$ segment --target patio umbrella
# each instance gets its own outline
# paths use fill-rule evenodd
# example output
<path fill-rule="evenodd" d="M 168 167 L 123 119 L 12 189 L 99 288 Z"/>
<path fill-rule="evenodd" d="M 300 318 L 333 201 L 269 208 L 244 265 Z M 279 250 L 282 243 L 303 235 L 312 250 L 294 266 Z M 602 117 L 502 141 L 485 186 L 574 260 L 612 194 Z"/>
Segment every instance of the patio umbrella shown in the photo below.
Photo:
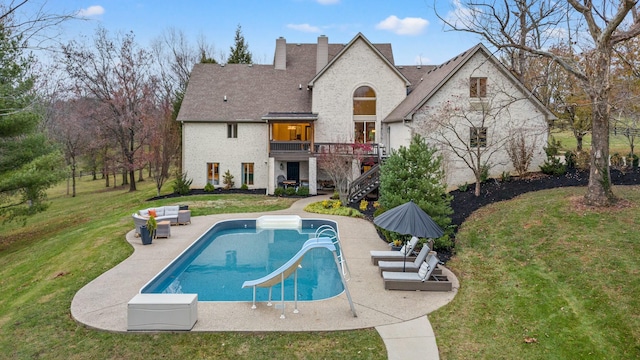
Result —
<path fill-rule="evenodd" d="M 384 229 L 402 234 L 425 238 L 438 238 L 444 235 L 444 231 L 432 220 L 430 216 L 412 201 L 391 209 L 385 212 L 374 219 L 374 224 Z M 405 254 L 405 262 L 406 260 L 406 252 Z"/>

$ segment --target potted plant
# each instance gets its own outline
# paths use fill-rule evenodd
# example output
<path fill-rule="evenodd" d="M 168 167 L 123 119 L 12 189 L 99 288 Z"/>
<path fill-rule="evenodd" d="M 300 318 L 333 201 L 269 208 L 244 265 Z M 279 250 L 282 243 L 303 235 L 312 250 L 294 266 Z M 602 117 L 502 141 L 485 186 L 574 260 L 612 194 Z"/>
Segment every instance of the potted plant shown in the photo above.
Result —
<path fill-rule="evenodd" d="M 141 227 L 141 237 L 143 245 L 147 245 L 152 243 L 152 239 L 155 237 L 155 232 L 157 228 L 157 222 L 154 216 L 150 216 L 148 220 L 147 221 L 146 225 L 142 226 Z"/>
<path fill-rule="evenodd" d="M 402 241 L 398 239 L 396 239 L 392 241 L 391 246 L 392 250 L 399 251 L 401 249 L 402 245 Z"/>

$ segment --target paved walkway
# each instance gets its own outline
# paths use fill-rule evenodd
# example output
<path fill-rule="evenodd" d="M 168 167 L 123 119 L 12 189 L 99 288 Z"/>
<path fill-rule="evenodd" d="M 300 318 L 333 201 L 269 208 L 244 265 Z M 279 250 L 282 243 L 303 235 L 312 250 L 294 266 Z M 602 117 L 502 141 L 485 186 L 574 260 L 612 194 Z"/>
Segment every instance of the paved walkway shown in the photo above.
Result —
<path fill-rule="evenodd" d="M 156 239 L 151 245 L 143 246 L 139 238 L 135 238 L 133 230 L 127 234 L 127 239 L 134 248 L 134 253 L 127 259 L 88 284 L 75 295 L 71 305 L 71 312 L 74 319 L 91 327 L 108 331 L 127 332 L 127 304 L 149 280 L 209 228 L 220 220 L 244 218 L 256 218 L 265 214 L 275 215 L 280 214 L 298 215 L 303 218 L 327 218 L 337 222 L 341 243 L 351 274 L 348 285 L 358 317 L 352 315 L 345 293 L 331 299 L 298 303 L 299 313 L 294 315 L 291 303 L 286 306 L 286 319 L 279 319 L 281 310 L 259 303 L 257 309 L 251 310 L 251 303 L 198 302 L 198 320 L 192 331 L 322 331 L 358 329 L 375 327 L 384 341 L 390 359 L 439 359 L 436 340 L 426 315 L 453 300 L 459 286 L 457 279 L 447 268 L 442 270 L 455 283 L 453 292 L 418 292 L 385 290 L 377 267 L 371 264 L 369 250 L 388 250 L 387 244 L 380 240 L 372 224 L 366 220 L 308 213 L 302 210 L 310 202 L 320 201 L 326 197 L 311 197 L 298 201 L 289 209 L 265 213 L 228 214 L 193 217 L 191 225 L 171 227 L 171 237 L 167 239 Z"/>

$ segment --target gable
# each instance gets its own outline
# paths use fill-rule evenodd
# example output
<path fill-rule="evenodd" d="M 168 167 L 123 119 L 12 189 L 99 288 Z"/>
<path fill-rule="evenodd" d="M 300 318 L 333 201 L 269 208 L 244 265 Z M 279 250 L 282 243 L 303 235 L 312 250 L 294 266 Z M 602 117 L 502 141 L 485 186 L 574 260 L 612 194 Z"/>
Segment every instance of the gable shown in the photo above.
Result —
<path fill-rule="evenodd" d="M 473 76 L 486 76 L 490 78 L 506 80 L 514 86 L 514 90 L 518 92 L 519 98 L 527 98 L 540 111 L 550 118 L 555 117 L 543 104 L 494 57 L 481 43 L 462 53 L 443 64 L 431 69 L 425 73 L 421 81 L 398 107 L 385 118 L 383 122 L 390 123 L 408 120 L 434 96 L 455 76 L 461 71 L 480 66 Z M 467 71 L 468 74 L 473 74 L 473 71 Z"/>
<path fill-rule="evenodd" d="M 389 58 L 382 54 L 380 50 L 366 39 L 362 33 L 358 33 L 339 53 L 330 60 L 328 64 L 309 81 L 308 85 L 312 87 L 335 63 L 339 62 L 342 57 L 348 57 L 353 48 L 364 46 L 370 50 L 372 54 L 373 54 L 383 62 L 388 69 L 394 72 L 398 77 L 404 81 L 407 87 L 411 85 L 408 79 L 397 69 Z"/>

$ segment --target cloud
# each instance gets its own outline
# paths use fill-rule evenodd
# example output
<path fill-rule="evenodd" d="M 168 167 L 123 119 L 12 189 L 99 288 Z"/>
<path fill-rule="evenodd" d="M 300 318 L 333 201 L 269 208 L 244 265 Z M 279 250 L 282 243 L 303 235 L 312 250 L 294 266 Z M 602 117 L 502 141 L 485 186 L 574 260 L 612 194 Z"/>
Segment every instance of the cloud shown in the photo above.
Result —
<path fill-rule="evenodd" d="M 400 19 L 394 15 L 392 15 L 387 18 L 376 25 L 376 29 L 384 30 L 388 30 L 396 34 L 401 35 L 416 35 L 420 34 L 429 23 L 426 19 L 419 18 L 407 17 L 403 19 Z"/>
<path fill-rule="evenodd" d="M 309 24 L 287 24 L 286 26 L 291 29 L 303 32 L 316 33 L 320 33 L 321 31 L 319 27 L 313 26 Z"/>
<path fill-rule="evenodd" d="M 103 7 L 99 5 L 92 5 L 85 9 L 82 9 L 78 11 L 77 15 L 81 17 L 88 17 L 100 15 L 104 14 L 105 11 Z"/>
<path fill-rule="evenodd" d="M 336 4 L 340 2 L 340 0 L 316 0 L 319 4 L 324 5 L 329 5 Z"/>

